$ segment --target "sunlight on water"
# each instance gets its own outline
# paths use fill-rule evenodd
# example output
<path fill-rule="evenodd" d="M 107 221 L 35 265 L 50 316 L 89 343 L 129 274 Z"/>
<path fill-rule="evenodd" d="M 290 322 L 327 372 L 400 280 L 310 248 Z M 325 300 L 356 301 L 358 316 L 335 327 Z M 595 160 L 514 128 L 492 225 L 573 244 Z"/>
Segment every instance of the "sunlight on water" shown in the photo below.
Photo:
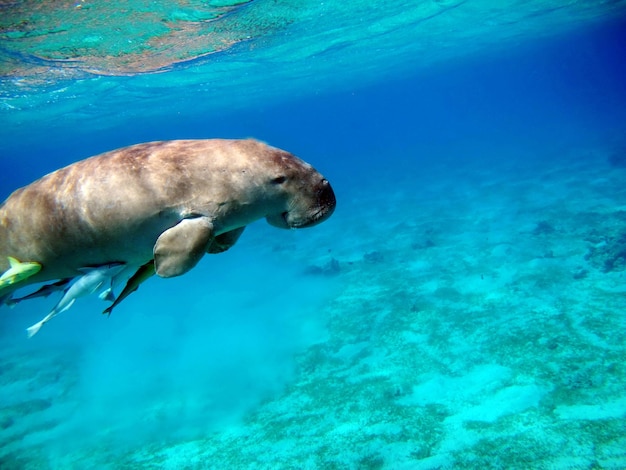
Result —
<path fill-rule="evenodd" d="M 476 1 L 454 0 L 386 2 L 384 7 L 371 8 L 371 2 L 316 2 L 255 0 L 251 2 L 191 2 L 183 7 L 140 1 L 125 2 L 126 8 L 102 2 L 22 2 L 1 6 L 0 35 L 4 42 L 0 50 L 0 112 L 5 124 L 0 132 L 14 132 L 26 120 L 51 125 L 52 116 L 63 115 L 67 125 L 111 126 L 106 117 L 130 101 L 135 104 L 124 111 L 123 121 L 130 123 L 137 117 L 179 112 L 191 106 L 213 115 L 225 108 L 234 109 L 278 99 L 286 93 L 299 96 L 346 88 L 442 63 L 453 58 L 467 58 L 490 50 L 510 47 L 606 18 L 623 8 L 623 2 L 578 2 L 555 8 L 551 1 L 500 2 L 498 8 Z M 164 71 L 168 74 L 121 78 L 115 76 Z"/>

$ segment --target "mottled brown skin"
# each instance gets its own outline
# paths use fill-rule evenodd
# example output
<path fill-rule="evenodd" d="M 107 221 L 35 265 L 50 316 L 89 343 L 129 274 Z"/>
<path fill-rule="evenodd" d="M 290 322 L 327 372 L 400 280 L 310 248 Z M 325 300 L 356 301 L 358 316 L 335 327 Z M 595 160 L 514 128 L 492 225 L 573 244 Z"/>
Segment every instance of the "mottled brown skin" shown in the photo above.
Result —
<path fill-rule="evenodd" d="M 165 277 L 182 274 L 192 268 L 205 253 L 220 253 L 235 243 L 247 224 L 264 217 L 270 224 L 282 228 L 297 228 L 313 226 L 329 217 L 335 208 L 335 198 L 329 183 L 308 164 L 288 153 L 254 140 L 180 140 L 146 143 L 120 149 L 83 160 L 54 172 L 15 192 L 0 206 L 0 273 L 8 269 L 7 255 L 23 261 L 37 261 L 44 267 L 38 274 L 12 287 L 19 288 L 31 283 L 77 276 L 78 268 L 120 261 L 138 267 L 154 258 L 158 274 Z"/>

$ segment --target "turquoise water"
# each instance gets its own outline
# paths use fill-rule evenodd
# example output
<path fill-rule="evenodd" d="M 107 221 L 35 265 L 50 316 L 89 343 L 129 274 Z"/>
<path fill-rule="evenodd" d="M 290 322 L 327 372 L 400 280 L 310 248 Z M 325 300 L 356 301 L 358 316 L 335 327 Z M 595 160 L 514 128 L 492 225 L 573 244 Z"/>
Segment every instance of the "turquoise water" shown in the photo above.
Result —
<path fill-rule="evenodd" d="M 82 2 L 65 2 L 50 10 L 42 1 L 0 5 L 0 197 L 59 167 L 108 150 L 148 140 L 252 136 L 297 154 L 320 170 L 333 184 L 339 205 L 331 219 L 312 229 L 281 231 L 261 221 L 251 225 L 230 252 L 205 257 L 193 271 L 174 279 L 152 278 L 107 317 L 99 315 L 106 304 L 95 297 L 82 298 L 28 341 L 24 330 L 50 311 L 57 299 L 35 299 L 0 311 L 0 468 L 341 469 L 531 468 L 548 469 L 626 468 L 626 124 L 626 2 L 494 2 L 469 1 L 390 2 L 253 2 L 128 3 L 127 10 Z"/>

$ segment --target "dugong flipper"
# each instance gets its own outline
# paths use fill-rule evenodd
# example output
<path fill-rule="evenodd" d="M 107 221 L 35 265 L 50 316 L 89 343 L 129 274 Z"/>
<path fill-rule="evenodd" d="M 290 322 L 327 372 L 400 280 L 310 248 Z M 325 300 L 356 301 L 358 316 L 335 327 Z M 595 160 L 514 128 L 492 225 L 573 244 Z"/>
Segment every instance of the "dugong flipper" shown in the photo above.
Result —
<path fill-rule="evenodd" d="M 289 153 L 252 139 L 238 140 L 209 140 L 182 140 L 145 143 L 116 150 L 83 160 L 49 174 L 12 194 L 0 206 L 0 273 L 9 270 L 8 256 L 37 263 L 42 269 L 16 284 L 7 284 L 0 294 L 5 298 L 18 288 L 32 283 L 76 277 L 81 267 L 123 263 L 131 273 L 153 260 L 157 275 L 164 277 L 178 276 L 193 268 L 205 253 L 219 253 L 233 246 L 247 225 L 262 218 L 278 228 L 308 228 L 327 219 L 333 213 L 336 203 L 334 193 L 328 181 L 310 165 Z"/>
<path fill-rule="evenodd" d="M 195 266 L 205 253 L 214 234 L 213 225 L 208 217 L 196 217 L 181 220 L 178 224 L 162 233 L 158 238 L 154 247 L 154 260 L 156 272 L 160 277 L 171 277 L 183 274 Z"/>
<path fill-rule="evenodd" d="M 207 253 L 212 254 L 221 253 L 227 250 L 233 246 L 239 238 L 243 232 L 246 226 L 244 226 L 219 235 L 213 238 L 207 249 Z"/>

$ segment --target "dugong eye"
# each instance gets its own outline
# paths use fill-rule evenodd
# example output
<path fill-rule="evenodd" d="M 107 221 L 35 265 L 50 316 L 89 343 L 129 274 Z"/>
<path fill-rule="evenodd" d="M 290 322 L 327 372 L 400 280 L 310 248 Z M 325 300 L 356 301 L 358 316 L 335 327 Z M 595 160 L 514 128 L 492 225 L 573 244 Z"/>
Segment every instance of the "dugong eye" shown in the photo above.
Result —
<path fill-rule="evenodd" d="M 272 184 L 277 185 L 284 183 L 286 181 L 286 177 L 284 176 L 278 176 L 280 177 L 273 178 L 271 181 Z"/>

